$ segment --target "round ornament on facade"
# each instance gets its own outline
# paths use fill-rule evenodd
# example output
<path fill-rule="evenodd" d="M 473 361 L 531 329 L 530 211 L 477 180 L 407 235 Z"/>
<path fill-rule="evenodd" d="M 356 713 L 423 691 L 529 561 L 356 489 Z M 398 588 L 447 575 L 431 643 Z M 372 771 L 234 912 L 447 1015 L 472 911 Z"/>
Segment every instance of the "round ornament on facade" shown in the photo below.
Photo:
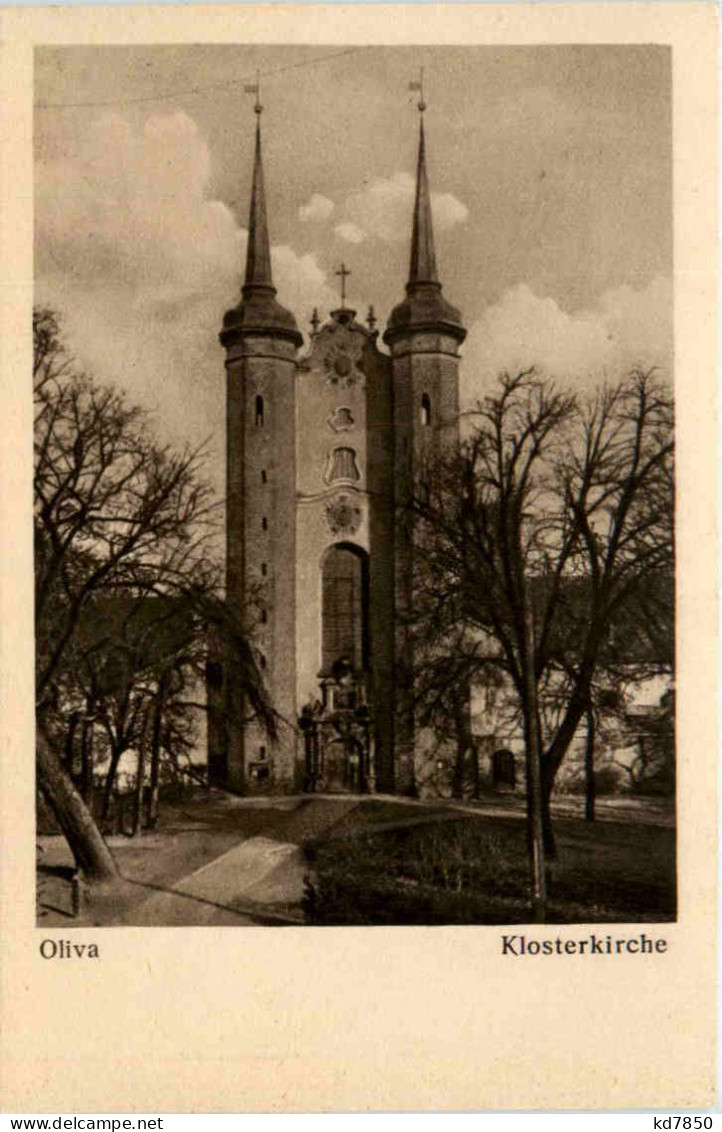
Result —
<path fill-rule="evenodd" d="M 361 523 L 362 515 L 361 508 L 349 496 L 344 494 L 336 497 L 326 505 L 326 519 L 328 527 L 332 534 L 352 534 L 357 531 Z"/>
<path fill-rule="evenodd" d="M 362 347 L 360 343 L 356 341 L 356 336 L 345 333 L 343 340 L 335 340 L 330 346 L 323 360 L 324 367 L 328 383 L 332 388 L 350 388 L 363 382 L 363 373 L 358 367 Z"/>

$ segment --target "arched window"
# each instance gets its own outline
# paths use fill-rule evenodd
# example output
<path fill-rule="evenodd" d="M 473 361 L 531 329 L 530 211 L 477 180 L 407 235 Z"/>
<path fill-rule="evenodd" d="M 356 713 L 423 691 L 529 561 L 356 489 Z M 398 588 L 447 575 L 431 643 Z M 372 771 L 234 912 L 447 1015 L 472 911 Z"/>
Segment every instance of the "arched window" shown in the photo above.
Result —
<path fill-rule="evenodd" d="M 366 554 L 362 549 L 348 544 L 338 544 L 330 548 L 323 563 L 322 574 L 322 662 L 324 673 L 330 673 L 337 662 L 347 660 L 353 669 L 360 672 L 367 667 L 368 642 L 368 563 Z"/>
<path fill-rule="evenodd" d="M 333 450 L 330 473 L 328 477 L 328 481 L 344 480 L 354 482 L 358 481 L 361 477 L 356 461 L 356 451 L 350 447 L 338 447 Z"/>
<path fill-rule="evenodd" d="M 429 427 L 431 424 L 431 402 L 428 394 L 424 393 L 421 398 L 420 413 L 420 422 L 423 427 Z"/>
<path fill-rule="evenodd" d="M 256 427 L 260 427 L 264 425 L 264 398 L 260 395 L 255 396 L 255 423 Z"/>

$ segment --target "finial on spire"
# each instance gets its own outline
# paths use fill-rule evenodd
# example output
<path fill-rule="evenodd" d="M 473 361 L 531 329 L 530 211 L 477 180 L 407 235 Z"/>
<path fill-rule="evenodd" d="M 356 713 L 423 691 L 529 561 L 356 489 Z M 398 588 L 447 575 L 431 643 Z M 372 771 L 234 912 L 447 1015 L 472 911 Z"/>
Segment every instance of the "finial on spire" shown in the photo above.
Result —
<path fill-rule="evenodd" d="M 335 272 L 336 275 L 341 277 L 341 308 L 345 310 L 346 302 L 346 278 L 351 275 L 351 271 L 345 267 L 345 263 L 342 262 L 340 269 Z"/>
<path fill-rule="evenodd" d="M 368 310 L 366 319 L 368 327 L 372 331 L 374 330 L 377 322 L 373 305 L 370 305 Z"/>
<path fill-rule="evenodd" d="M 310 321 L 314 335 L 318 330 L 320 320 L 317 307 L 314 307 Z"/>
<path fill-rule="evenodd" d="M 424 98 L 424 92 L 423 83 L 424 71 L 423 67 L 420 67 L 420 75 L 419 80 L 413 81 L 409 83 L 409 90 L 419 94 L 419 100 L 417 104 L 417 107 L 421 114 L 427 109 L 427 104 Z"/>
<path fill-rule="evenodd" d="M 244 93 L 255 95 L 254 111 L 256 115 L 260 116 L 263 110 L 263 107 L 260 102 L 260 71 L 257 69 L 256 76 L 256 84 L 246 84 L 244 87 Z"/>

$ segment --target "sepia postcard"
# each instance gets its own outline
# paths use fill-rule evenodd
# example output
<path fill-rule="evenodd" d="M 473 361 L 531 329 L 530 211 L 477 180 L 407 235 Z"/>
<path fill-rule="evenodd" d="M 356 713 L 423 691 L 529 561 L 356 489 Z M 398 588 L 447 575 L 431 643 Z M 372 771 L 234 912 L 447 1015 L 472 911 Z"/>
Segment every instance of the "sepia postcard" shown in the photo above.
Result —
<path fill-rule="evenodd" d="M 2 1107 L 9 1112 L 274 1112 L 710 1108 L 716 1091 L 717 701 L 717 24 L 712 4 L 409 4 L 43 8 L 1 11 L 0 72 L 7 127 L 2 139 L 3 603 Z"/>

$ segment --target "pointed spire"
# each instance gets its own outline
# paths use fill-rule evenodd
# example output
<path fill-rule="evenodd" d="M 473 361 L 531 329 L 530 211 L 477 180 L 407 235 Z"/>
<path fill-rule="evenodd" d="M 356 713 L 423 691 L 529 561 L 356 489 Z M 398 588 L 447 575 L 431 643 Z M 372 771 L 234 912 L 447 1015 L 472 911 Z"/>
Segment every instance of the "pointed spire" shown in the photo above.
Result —
<path fill-rule="evenodd" d="M 426 109 L 423 91 L 423 71 L 420 80 L 409 84 L 410 89 L 419 92 L 420 129 L 415 202 L 414 206 L 409 277 L 406 287 L 406 298 L 394 308 L 388 320 L 383 341 L 392 346 L 401 337 L 420 330 L 447 335 L 460 343 L 467 333 L 462 325 L 460 312 L 443 296 L 436 263 L 431 208 L 431 198 L 426 167 L 426 151 L 423 113 Z"/>
<path fill-rule="evenodd" d="M 260 121 L 262 109 L 259 97 L 259 81 L 246 88 L 246 92 L 256 94 L 254 110 L 257 115 L 253 172 L 245 276 L 240 304 L 225 313 L 220 338 L 223 345 L 230 346 L 246 335 L 262 334 L 288 340 L 299 348 L 303 340 L 292 313 L 275 300 L 276 291 L 272 278 L 269 233 L 267 219 L 262 157 Z"/>
<path fill-rule="evenodd" d="M 267 219 L 262 159 L 260 119 L 260 111 L 257 115 L 253 177 L 248 232 L 248 238 L 244 292 L 249 288 L 273 288 L 270 253 L 270 246 Z"/>
<path fill-rule="evenodd" d="M 408 286 L 413 287 L 422 283 L 438 283 L 433 231 L 430 194 L 426 166 L 425 141 L 423 111 L 420 112 L 420 131 L 417 170 L 416 193 L 413 220 L 411 252 Z M 421 102 L 420 107 L 426 105 Z"/>

